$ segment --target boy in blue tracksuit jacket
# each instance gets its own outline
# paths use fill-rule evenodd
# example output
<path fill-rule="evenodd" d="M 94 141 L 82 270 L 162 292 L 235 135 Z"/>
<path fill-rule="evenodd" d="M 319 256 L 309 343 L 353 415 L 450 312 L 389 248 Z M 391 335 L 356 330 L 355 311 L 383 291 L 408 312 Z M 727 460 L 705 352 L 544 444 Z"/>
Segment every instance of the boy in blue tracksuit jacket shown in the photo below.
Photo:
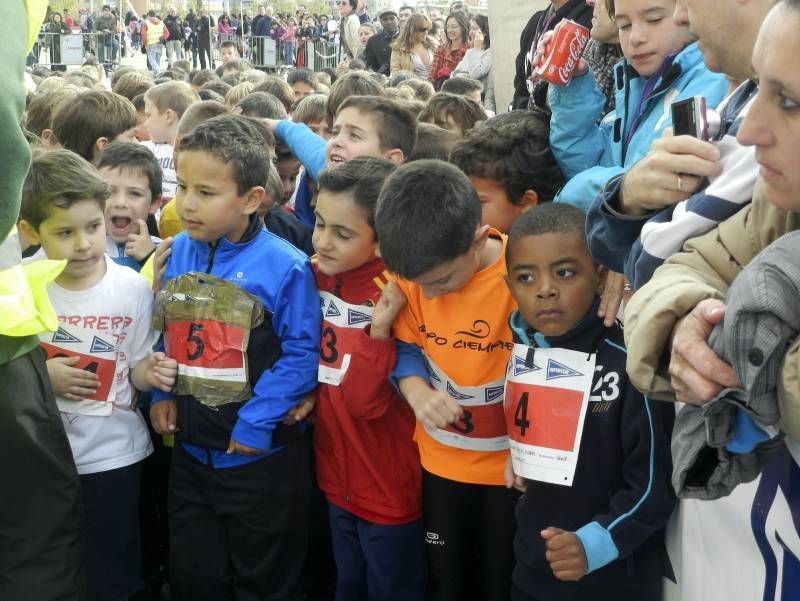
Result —
<path fill-rule="evenodd" d="M 708 106 L 716 106 L 726 94 L 727 83 L 723 75 L 712 73 L 706 68 L 696 42 L 691 44 L 687 26 L 676 25 L 672 20 L 674 0 L 624 0 L 615 4 L 615 21 L 620 31 L 620 42 L 625 58 L 614 67 L 616 108 L 599 123 L 607 99 L 597 85 L 591 73 L 576 75 L 567 86 L 549 86 L 548 101 L 552 112 L 550 140 L 551 148 L 568 182 L 556 197 L 556 202 L 565 202 L 586 210 L 609 179 L 623 172 L 646 154 L 653 140 L 661 136 L 665 128 L 672 126 L 670 107 L 673 102 L 697 95 L 706 97 Z"/>
<path fill-rule="evenodd" d="M 176 208 L 186 231 L 176 236 L 163 278 L 164 283 L 189 272 L 207 273 L 233 283 L 263 305 L 264 322 L 249 331 L 245 369 L 252 394 L 248 400 L 209 407 L 192 395 L 154 394 L 151 416 L 156 431 L 175 434 L 176 444 L 171 471 L 169 507 L 171 555 L 170 571 L 171 587 L 176 597 L 195 600 L 291 598 L 298 592 L 306 544 L 305 522 L 310 492 L 309 447 L 302 425 L 284 425 L 287 412 L 316 385 L 320 325 L 319 300 L 308 258 L 285 241 L 264 230 L 256 212 L 262 200 L 270 159 L 258 130 L 243 117 L 223 116 L 206 121 L 180 141 Z M 226 320 L 226 308 L 210 315 L 192 316 L 188 334 L 177 340 L 166 326 L 172 352 L 195 360 L 206 352 L 215 353 L 235 339 L 235 327 Z M 225 384 L 226 365 L 181 366 L 178 370 Z M 209 333 L 221 323 L 224 334 Z M 238 346 L 227 358 L 241 356 Z"/>
<path fill-rule="evenodd" d="M 584 235 L 585 216 L 573 206 L 546 203 L 529 210 L 513 224 L 505 253 L 509 287 L 520 308 L 509 317 L 515 343 L 534 347 L 532 360 L 536 362 L 535 348 L 563 348 L 595 356 L 595 365 L 575 474 L 571 487 L 530 480 L 516 507 L 517 529 L 514 545 L 516 564 L 512 577 L 511 601 L 657 601 L 660 597 L 666 559 L 662 532 L 676 500 L 669 483 L 671 463 L 662 412 L 630 385 L 625 372 L 626 356 L 622 330 L 618 323 L 608 328 L 597 315 L 598 267 L 589 254 Z M 506 483 L 521 486 L 525 481 L 514 476 L 508 461 Z"/>

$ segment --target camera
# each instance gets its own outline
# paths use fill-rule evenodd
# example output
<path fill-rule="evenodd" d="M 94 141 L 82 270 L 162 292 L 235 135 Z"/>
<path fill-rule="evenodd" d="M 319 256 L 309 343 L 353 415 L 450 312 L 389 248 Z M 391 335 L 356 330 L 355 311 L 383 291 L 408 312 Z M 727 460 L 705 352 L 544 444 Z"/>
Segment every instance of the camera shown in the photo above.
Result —
<path fill-rule="evenodd" d="M 671 110 L 674 136 L 689 135 L 707 141 L 714 138 L 720 130 L 720 116 L 714 111 L 706 108 L 706 99 L 701 96 L 695 96 L 690 98 L 672 103 Z"/>

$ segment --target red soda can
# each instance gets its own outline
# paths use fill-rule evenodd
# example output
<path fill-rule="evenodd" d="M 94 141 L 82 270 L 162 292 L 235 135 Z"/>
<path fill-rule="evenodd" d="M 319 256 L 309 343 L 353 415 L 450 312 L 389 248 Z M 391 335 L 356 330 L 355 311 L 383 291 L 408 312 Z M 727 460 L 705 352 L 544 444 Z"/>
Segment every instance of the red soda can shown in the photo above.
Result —
<path fill-rule="evenodd" d="M 553 30 L 553 36 L 549 45 L 549 51 L 535 71 L 536 75 L 545 80 L 556 85 L 563 86 L 569 83 L 581 57 L 584 49 L 589 40 L 589 30 L 572 20 L 564 19 L 557 24 Z"/>

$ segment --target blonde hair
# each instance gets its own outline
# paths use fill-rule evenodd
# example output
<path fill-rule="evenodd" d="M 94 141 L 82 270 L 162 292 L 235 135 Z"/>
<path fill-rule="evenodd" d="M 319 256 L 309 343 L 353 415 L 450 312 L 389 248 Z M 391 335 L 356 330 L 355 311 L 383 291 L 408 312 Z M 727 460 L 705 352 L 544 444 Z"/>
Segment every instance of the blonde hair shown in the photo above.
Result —
<path fill-rule="evenodd" d="M 244 81 L 232 87 L 225 95 L 225 104 L 229 109 L 234 107 L 237 103 L 243 99 L 254 90 L 255 84 L 250 81 Z"/>
<path fill-rule="evenodd" d="M 188 83 L 180 81 L 170 81 L 151 87 L 145 94 L 145 100 L 151 102 L 161 114 L 168 109 L 173 110 L 177 115 L 179 119 L 189 106 L 193 103 L 200 100 L 199 96 Z"/>
<path fill-rule="evenodd" d="M 391 47 L 406 52 L 411 52 L 415 44 L 413 38 L 420 27 L 426 27 L 430 30 L 432 26 L 431 20 L 425 15 L 417 13 L 411 15 L 411 16 L 403 27 L 397 39 Z M 432 50 L 436 48 L 436 41 L 428 35 L 425 40 L 424 45 L 428 48 Z"/>

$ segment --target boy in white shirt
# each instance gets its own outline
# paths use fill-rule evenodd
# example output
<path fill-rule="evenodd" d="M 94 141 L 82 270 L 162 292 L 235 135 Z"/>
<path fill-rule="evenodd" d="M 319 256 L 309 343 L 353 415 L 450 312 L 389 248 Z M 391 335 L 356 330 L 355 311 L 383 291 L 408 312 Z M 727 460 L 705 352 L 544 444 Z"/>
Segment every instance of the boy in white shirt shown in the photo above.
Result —
<path fill-rule="evenodd" d="M 31 241 L 41 246 L 48 259 L 66 259 L 65 269 L 48 288 L 48 295 L 60 322 L 58 331 L 40 335 L 42 346 L 48 355 L 47 368 L 81 481 L 86 528 L 87 572 L 93 600 L 125 599 L 141 588 L 138 506 L 141 461 L 153 451 L 144 420 L 136 407 L 134 390 L 172 389 L 178 365 L 162 354 L 150 352 L 157 337 L 151 328 L 152 296 L 147 282 L 134 271 L 116 264 L 106 255 L 104 204 L 111 191 L 94 167 L 71 151 L 59 150 L 35 156 L 25 182 L 19 227 Z"/>

